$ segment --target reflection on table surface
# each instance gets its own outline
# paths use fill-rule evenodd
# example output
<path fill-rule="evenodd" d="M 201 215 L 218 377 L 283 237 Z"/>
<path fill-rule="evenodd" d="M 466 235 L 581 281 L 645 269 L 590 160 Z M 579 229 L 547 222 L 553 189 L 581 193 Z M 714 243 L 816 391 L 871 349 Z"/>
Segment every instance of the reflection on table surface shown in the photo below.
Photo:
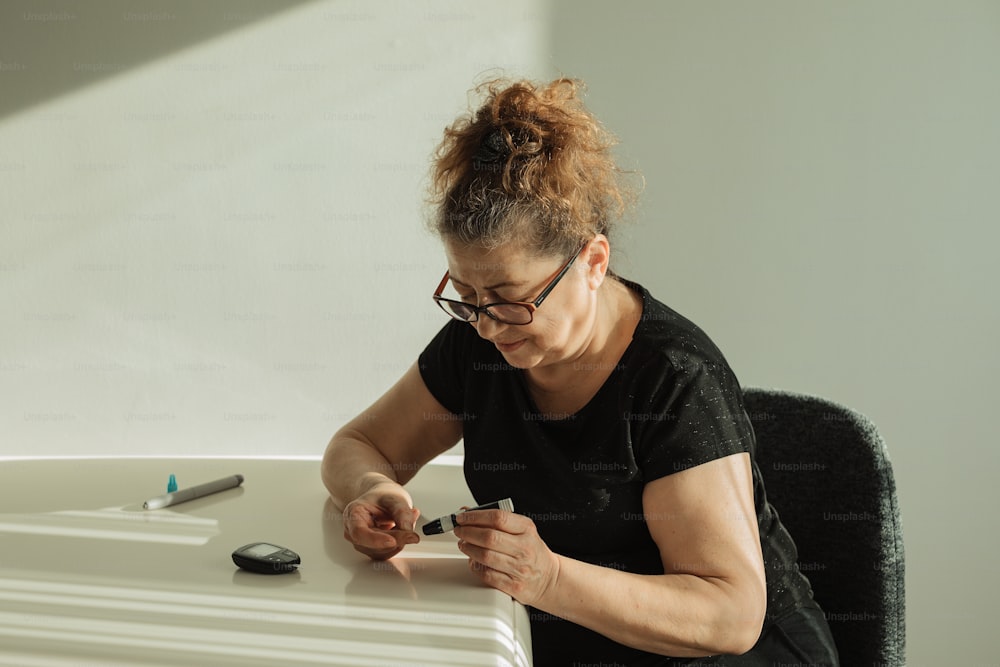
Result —
<path fill-rule="evenodd" d="M 516 665 L 531 664 L 527 611 L 500 592 L 482 586 L 472 575 L 451 534 L 428 537 L 389 561 L 370 561 L 344 540 L 342 517 L 319 482 L 318 461 L 204 459 L 8 460 L 0 463 L 0 597 L 0 665 L 138 664 L 161 665 Z M 407 486 L 425 517 L 436 517 L 471 502 L 459 467 L 430 465 Z M 302 566 L 292 574 L 261 575 L 238 570 L 229 556 L 234 549 L 260 540 L 293 548 L 302 558 Z M 247 477 L 244 486 L 162 510 L 142 511 L 141 501 L 162 492 L 169 473 L 175 473 L 182 488 L 239 472 Z"/>

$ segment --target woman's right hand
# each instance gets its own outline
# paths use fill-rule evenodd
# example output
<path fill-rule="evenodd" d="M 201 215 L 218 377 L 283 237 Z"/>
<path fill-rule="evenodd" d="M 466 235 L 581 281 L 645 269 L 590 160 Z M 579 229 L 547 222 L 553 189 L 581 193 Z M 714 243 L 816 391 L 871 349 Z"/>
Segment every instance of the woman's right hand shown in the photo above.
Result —
<path fill-rule="evenodd" d="M 385 560 L 399 553 L 405 545 L 419 542 L 420 538 L 414 529 L 420 511 L 412 507 L 410 496 L 401 485 L 393 482 L 382 482 L 374 486 L 346 506 L 343 513 L 344 521 L 344 538 L 351 542 L 356 550 L 375 560 Z"/>

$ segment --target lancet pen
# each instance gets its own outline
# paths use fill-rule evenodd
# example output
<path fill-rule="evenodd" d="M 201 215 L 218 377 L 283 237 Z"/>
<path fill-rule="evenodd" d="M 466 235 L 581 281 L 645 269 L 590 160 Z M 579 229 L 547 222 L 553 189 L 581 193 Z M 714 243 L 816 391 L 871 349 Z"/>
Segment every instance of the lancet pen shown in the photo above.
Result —
<path fill-rule="evenodd" d="M 441 517 L 424 525 L 421 531 L 426 535 L 433 535 L 440 534 L 454 530 L 457 524 L 456 518 L 458 514 L 467 511 L 490 509 L 500 509 L 510 512 L 514 511 L 513 503 L 511 497 L 474 507 Z"/>

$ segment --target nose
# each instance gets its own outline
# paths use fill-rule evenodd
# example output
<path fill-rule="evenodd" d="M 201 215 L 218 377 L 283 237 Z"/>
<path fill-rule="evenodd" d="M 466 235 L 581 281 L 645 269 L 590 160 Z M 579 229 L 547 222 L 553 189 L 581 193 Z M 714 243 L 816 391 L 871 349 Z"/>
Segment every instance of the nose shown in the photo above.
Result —
<path fill-rule="evenodd" d="M 495 337 L 507 327 L 507 325 L 492 318 L 484 312 L 481 312 L 478 318 L 473 324 L 479 336 L 484 339 L 492 341 Z"/>

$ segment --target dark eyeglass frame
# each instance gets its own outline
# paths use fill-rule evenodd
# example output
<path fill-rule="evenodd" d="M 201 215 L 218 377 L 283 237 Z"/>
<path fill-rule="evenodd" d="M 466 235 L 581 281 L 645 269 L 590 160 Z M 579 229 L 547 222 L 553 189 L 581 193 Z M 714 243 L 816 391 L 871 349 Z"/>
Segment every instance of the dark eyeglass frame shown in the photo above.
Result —
<path fill-rule="evenodd" d="M 531 323 L 535 312 L 569 270 L 586 245 L 585 243 L 564 265 L 550 281 L 535 300 L 531 302 L 509 301 L 494 302 L 480 306 L 475 306 L 462 301 L 444 298 L 441 295 L 450 278 L 450 272 L 446 271 L 432 298 L 443 311 L 450 317 L 462 322 L 473 323 L 479 321 L 479 314 L 483 313 L 495 321 L 511 325 L 526 325 Z M 522 306 L 528 311 L 528 320 L 524 322 L 510 322 L 497 316 L 490 309 L 499 306 Z M 446 303 L 457 304 L 462 308 L 471 310 L 470 318 L 466 319 L 460 317 L 446 307 Z"/>

